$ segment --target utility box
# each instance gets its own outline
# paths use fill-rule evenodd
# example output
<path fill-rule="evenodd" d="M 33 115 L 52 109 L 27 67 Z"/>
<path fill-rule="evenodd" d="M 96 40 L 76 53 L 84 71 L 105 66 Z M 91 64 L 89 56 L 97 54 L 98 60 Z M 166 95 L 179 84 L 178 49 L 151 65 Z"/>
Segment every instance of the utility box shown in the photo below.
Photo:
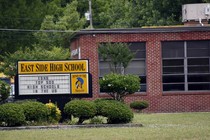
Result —
<path fill-rule="evenodd" d="M 202 3 L 200 4 L 188 4 L 182 5 L 182 22 L 195 21 L 199 21 L 204 20 L 208 21 L 208 20 L 210 17 L 210 3 Z"/>

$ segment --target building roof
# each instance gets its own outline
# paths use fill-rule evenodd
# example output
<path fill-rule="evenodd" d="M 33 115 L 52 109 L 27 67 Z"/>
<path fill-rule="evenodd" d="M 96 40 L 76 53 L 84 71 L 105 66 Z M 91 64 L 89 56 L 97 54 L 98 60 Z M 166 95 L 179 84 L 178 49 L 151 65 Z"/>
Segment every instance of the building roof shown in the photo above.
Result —
<path fill-rule="evenodd" d="M 159 26 L 161 27 L 156 26 L 156 27 L 137 28 L 130 28 L 112 29 L 84 29 L 74 33 L 71 37 L 70 39 L 72 39 L 80 35 L 95 34 L 129 34 L 146 33 L 162 33 L 184 32 L 201 31 L 210 31 L 210 26 Z"/>

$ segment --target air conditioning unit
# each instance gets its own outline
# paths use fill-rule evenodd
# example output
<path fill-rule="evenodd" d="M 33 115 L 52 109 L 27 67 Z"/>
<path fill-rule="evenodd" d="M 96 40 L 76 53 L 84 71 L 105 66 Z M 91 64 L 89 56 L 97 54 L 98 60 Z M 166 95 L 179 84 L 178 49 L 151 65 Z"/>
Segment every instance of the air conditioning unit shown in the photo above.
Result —
<path fill-rule="evenodd" d="M 186 4 L 182 6 L 182 22 L 192 21 L 207 20 L 209 19 L 210 15 L 210 3 L 203 3 L 201 4 Z"/>

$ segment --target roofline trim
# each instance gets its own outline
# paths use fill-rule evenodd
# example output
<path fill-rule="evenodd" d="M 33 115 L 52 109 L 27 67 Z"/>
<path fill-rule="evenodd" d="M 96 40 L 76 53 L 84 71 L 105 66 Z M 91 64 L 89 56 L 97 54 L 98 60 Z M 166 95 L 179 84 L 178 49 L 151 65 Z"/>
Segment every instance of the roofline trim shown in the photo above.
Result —
<path fill-rule="evenodd" d="M 201 26 L 185 27 L 187 26 L 179 27 L 170 27 L 166 26 L 168 27 L 154 28 L 133 28 L 115 29 L 83 29 L 73 34 L 70 38 L 70 40 L 71 40 L 77 36 L 81 35 L 94 34 L 129 34 L 127 33 L 131 34 L 146 33 L 167 33 L 184 32 L 203 31 L 210 31 L 210 26 Z"/>

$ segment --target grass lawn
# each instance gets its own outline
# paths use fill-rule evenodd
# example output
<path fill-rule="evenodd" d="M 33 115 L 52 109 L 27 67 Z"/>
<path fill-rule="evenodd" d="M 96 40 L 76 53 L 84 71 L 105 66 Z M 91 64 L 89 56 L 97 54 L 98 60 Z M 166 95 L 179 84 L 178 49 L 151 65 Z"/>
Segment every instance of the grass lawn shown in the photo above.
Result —
<path fill-rule="evenodd" d="M 142 140 L 146 139 L 173 140 L 210 140 L 210 112 L 208 113 L 184 113 L 162 114 L 135 114 L 134 118 L 133 123 L 140 123 L 144 125 L 143 127 L 129 128 L 87 128 L 65 129 L 41 130 L 20 130 L 4 131 L 0 131 L 0 140 L 72 140 L 131 140 Z"/>

